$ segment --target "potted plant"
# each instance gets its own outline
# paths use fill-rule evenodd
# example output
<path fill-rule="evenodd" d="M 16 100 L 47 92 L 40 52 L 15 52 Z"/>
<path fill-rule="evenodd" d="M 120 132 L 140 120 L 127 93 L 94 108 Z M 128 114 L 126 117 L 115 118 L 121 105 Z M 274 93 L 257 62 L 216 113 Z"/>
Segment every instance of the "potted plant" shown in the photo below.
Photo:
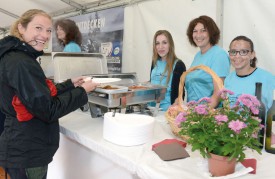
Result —
<path fill-rule="evenodd" d="M 174 121 L 182 128 L 178 134 L 188 136 L 187 143 L 192 146 L 192 151 L 199 150 L 200 154 L 205 158 L 210 158 L 210 154 L 214 154 L 220 156 L 228 157 L 227 161 L 233 161 L 231 160 L 242 161 L 245 157 L 245 150 L 249 148 L 256 151 L 261 154 L 260 143 L 258 140 L 258 131 L 265 126 L 260 125 L 261 120 L 257 117 L 256 117 L 259 112 L 260 103 L 255 96 L 244 94 L 238 97 L 234 105 L 230 104 L 228 94 L 234 94 L 231 91 L 224 89 L 220 92 L 222 107 L 214 109 L 209 106 L 210 98 L 201 98 L 198 102 L 192 101 L 188 103 L 185 111 L 179 113 Z"/>

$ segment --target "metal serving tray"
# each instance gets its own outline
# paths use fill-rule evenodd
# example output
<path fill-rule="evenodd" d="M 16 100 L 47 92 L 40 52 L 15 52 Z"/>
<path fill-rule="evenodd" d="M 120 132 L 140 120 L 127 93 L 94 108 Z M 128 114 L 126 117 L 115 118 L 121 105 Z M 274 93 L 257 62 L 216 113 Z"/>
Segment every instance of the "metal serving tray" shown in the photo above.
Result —
<path fill-rule="evenodd" d="M 135 84 L 137 85 L 141 85 L 146 87 L 146 89 L 137 89 L 129 90 L 125 92 L 122 92 L 113 90 L 113 91 L 109 90 L 98 92 L 99 91 L 94 91 L 88 94 L 88 96 L 89 102 L 95 104 L 109 108 L 124 108 L 128 105 L 132 105 L 136 104 L 147 103 L 153 101 L 157 101 L 162 100 L 164 96 L 166 91 L 166 87 L 165 86 L 153 85 L 146 83 L 147 84 L 142 84 Z M 130 86 L 133 85 L 132 83 Z"/>

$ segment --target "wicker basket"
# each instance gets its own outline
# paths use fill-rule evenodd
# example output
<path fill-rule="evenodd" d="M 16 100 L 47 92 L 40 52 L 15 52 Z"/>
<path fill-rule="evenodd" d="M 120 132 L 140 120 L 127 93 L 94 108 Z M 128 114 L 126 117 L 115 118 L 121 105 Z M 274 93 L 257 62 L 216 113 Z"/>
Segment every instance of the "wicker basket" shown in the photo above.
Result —
<path fill-rule="evenodd" d="M 199 69 L 203 70 L 212 76 L 214 87 L 214 91 L 221 91 L 219 90 L 223 89 L 223 82 L 219 76 L 217 76 L 217 74 L 207 66 L 201 65 L 193 67 L 192 67 L 181 75 L 179 87 L 178 102 L 178 104 L 170 107 L 169 108 L 165 114 L 167 120 L 169 124 L 174 135 L 175 135 L 183 139 L 183 140 L 187 140 L 189 136 L 185 136 L 179 135 L 179 130 L 180 132 L 181 128 L 179 128 L 175 121 L 175 119 L 178 113 L 185 111 L 186 109 L 183 108 L 183 101 L 182 97 L 184 90 L 184 86 L 186 75 L 189 74 L 189 73 Z M 173 108 L 173 110 L 169 110 L 172 108 Z M 174 111 L 172 114 L 171 111 Z"/>

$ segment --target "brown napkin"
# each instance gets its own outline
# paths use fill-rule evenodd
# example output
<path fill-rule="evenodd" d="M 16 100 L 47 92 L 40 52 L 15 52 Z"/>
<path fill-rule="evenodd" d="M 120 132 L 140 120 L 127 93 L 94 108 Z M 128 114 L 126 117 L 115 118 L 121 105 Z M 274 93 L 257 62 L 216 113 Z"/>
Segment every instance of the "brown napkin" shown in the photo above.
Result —
<path fill-rule="evenodd" d="M 166 139 L 162 141 L 152 145 L 152 150 L 159 145 L 164 144 L 174 143 L 178 143 L 184 147 L 185 148 L 187 144 L 186 142 L 180 140 L 174 139 Z"/>
<path fill-rule="evenodd" d="M 169 161 L 179 159 L 185 158 L 189 157 L 189 155 L 183 146 L 178 143 L 171 143 L 167 144 L 161 144 L 154 148 L 153 149 L 153 150 L 161 159 L 165 161 Z"/>
<path fill-rule="evenodd" d="M 254 171 L 248 172 L 252 174 L 256 174 L 256 172 L 257 160 L 253 158 L 249 158 L 251 159 L 245 159 L 241 162 L 244 167 L 248 168 L 249 167 L 253 168 L 253 170 Z"/>

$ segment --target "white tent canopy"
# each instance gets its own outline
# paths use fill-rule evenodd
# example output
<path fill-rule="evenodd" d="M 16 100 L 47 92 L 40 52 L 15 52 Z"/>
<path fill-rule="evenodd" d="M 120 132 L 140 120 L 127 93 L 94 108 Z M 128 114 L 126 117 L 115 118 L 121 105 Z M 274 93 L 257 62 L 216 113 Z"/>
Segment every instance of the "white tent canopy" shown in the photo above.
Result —
<path fill-rule="evenodd" d="M 271 52 L 274 46 L 272 39 L 274 38 L 271 32 L 274 28 L 274 22 L 275 12 L 273 8 L 275 7 L 275 1 L 271 0 L 176 0 L 76 0 L 72 1 L 68 0 L 12 0 L 1 0 L 0 17 L 1 17 L 0 26 L 0 37 L 6 34 L 5 30 L 25 11 L 32 8 L 37 8 L 42 9 L 51 14 L 54 18 L 72 16 L 103 9 L 119 6 L 125 6 L 123 51 L 122 66 L 122 72 L 137 72 L 140 81 L 145 81 L 149 80 L 152 51 L 153 34 L 160 29 L 165 29 L 169 30 L 174 38 L 177 56 L 189 67 L 195 54 L 198 50 L 189 44 L 186 34 L 186 30 L 189 23 L 192 19 L 201 15 L 207 15 L 211 17 L 216 21 L 222 32 L 222 38 L 219 44 L 226 50 L 228 50 L 229 42 L 235 37 L 239 35 L 245 35 L 252 39 L 254 43 L 259 66 L 275 74 L 274 70 L 275 64 L 275 54 Z"/>
<path fill-rule="evenodd" d="M 146 0 L 72 0 L 46 0 L 48 1 L 42 0 L 1 0 L 0 15 L 1 19 L 0 24 L 0 34 L 2 34 L 4 30 L 8 30 L 10 25 L 23 13 L 29 9 L 35 9 L 33 8 L 41 9 L 49 13 L 54 18 L 62 17 L 74 16 L 87 13 L 94 11 L 108 8 L 118 6 L 122 6 L 139 2 Z"/>

